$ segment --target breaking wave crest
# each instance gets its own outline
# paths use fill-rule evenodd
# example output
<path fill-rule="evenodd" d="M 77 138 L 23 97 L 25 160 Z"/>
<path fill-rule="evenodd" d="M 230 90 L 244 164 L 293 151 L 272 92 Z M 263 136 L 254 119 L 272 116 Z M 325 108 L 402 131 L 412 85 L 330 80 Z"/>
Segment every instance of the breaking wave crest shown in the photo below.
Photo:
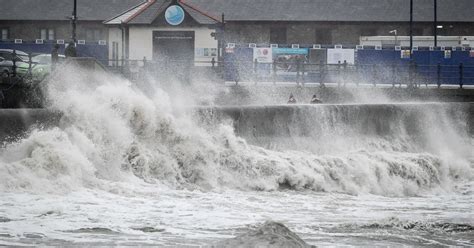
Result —
<path fill-rule="evenodd" d="M 271 117 L 262 115 L 253 119 L 235 118 L 224 109 L 215 110 L 227 116 L 215 121 L 215 116 L 209 116 L 197 111 L 187 107 L 158 87 L 142 91 L 124 80 L 100 75 L 88 76 L 84 73 L 64 71 L 48 88 L 50 110 L 60 112 L 63 116 L 59 127 L 32 131 L 28 137 L 8 145 L 0 151 L 0 174 L 3 179 L 0 185 L 2 191 L 28 191 L 65 192 L 81 187 L 99 188 L 114 182 L 148 183 L 170 187 L 207 190 L 220 189 L 263 190 L 311 190 L 354 194 L 369 193 L 384 195 L 412 195 L 436 188 L 450 190 L 457 181 L 473 180 L 473 170 L 469 151 L 472 147 L 470 135 L 464 126 L 455 124 L 460 120 L 450 121 L 449 109 L 433 110 L 431 104 L 421 108 L 420 113 L 431 114 L 429 118 L 439 120 L 448 130 L 423 131 L 422 125 L 430 126 L 426 118 L 416 119 L 416 112 L 401 126 L 387 126 L 389 134 L 373 132 L 359 124 L 355 125 L 351 121 L 364 120 L 363 111 L 354 115 L 352 111 L 293 107 L 300 113 L 287 120 L 282 114 Z M 370 117 L 380 122 L 393 121 L 400 125 L 395 115 L 381 111 L 378 116 Z M 305 122 L 310 113 L 317 113 L 320 120 L 327 120 L 314 125 Z M 240 116 L 256 115 L 250 109 Z M 459 110 L 459 118 L 465 118 L 463 110 Z M 260 127 L 267 127 L 267 133 L 261 133 Z M 394 113 L 406 111 L 395 107 Z M 434 147 L 444 142 L 444 148 Z M 294 125 L 282 124 L 291 121 Z"/>

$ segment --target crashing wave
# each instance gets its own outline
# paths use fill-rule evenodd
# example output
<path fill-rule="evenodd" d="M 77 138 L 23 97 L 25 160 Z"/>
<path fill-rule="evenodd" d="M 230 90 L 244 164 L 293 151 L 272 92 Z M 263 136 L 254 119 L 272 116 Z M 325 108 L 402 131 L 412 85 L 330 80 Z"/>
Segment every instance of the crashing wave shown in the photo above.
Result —
<path fill-rule="evenodd" d="M 271 112 L 275 107 L 265 109 L 271 117 L 265 116 L 253 108 L 243 109 L 238 119 L 222 118 L 217 123 L 212 120 L 195 119 L 192 111 L 176 104 L 175 100 L 159 88 L 145 94 L 121 79 L 110 79 L 103 75 L 94 75 L 100 84 L 80 84 L 87 79 L 77 72 L 74 78 L 69 76 L 52 83 L 48 89 L 50 97 L 50 110 L 62 112 L 61 126 L 45 130 L 35 130 L 26 138 L 8 145 L 0 151 L 0 174 L 4 180 L 0 184 L 1 191 L 30 190 L 61 192 L 80 187 L 98 187 L 109 182 L 140 180 L 175 188 L 263 190 L 311 190 L 354 194 L 369 193 L 384 195 L 411 195 L 439 187 L 449 190 L 456 181 L 473 179 L 473 168 L 469 161 L 470 139 L 463 125 L 449 119 L 449 108 L 432 109 L 431 105 L 412 107 L 388 106 L 394 110 L 387 115 L 382 107 L 360 106 L 353 110 L 339 106 L 327 108 L 283 107 L 284 113 Z M 437 119 L 443 129 L 435 128 L 423 129 Z M 265 141 L 278 143 L 274 150 L 264 146 Z M 463 118 L 463 110 L 459 110 L 457 118 Z M 288 149 L 288 141 L 292 141 L 293 149 Z M 315 123 L 314 118 L 322 121 Z"/>

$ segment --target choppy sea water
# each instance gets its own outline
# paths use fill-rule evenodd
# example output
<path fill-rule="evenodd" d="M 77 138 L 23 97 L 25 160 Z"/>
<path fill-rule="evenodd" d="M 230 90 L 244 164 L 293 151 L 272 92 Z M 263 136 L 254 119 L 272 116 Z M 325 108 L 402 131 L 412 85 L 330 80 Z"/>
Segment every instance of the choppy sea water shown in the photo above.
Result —
<path fill-rule="evenodd" d="M 37 128 L 0 148 L 0 245 L 138 245 L 205 246 L 243 233 L 268 220 L 281 222 L 311 245 L 387 245 L 442 246 L 449 245 L 474 246 L 474 183 L 472 108 L 470 104 L 441 103 L 328 105 L 252 106 L 233 108 L 209 107 L 192 112 L 188 107 L 180 110 L 179 105 L 189 106 L 159 88 L 144 93 L 126 81 L 93 74 L 99 83 L 83 84 L 92 78 L 81 78 L 82 73 L 72 72 L 75 77 L 64 77 L 49 86 L 49 109 L 64 116 L 58 126 Z"/>
<path fill-rule="evenodd" d="M 24 244 L 49 245 L 81 244 L 94 245 L 184 245 L 195 246 L 206 245 L 241 234 L 254 226 L 267 220 L 273 220 L 283 223 L 309 244 L 318 245 L 358 245 L 362 246 L 383 245 L 405 245 L 424 246 L 453 245 L 470 246 L 474 245 L 473 209 L 474 202 L 472 185 L 467 185 L 456 193 L 443 193 L 413 197 L 388 197 L 366 194 L 357 196 L 338 193 L 302 192 L 288 191 L 266 192 L 250 192 L 240 191 L 208 192 L 181 190 L 159 190 L 148 186 L 126 189 L 127 185 L 110 185 L 114 188 L 121 188 L 123 192 L 111 192 L 92 190 L 80 190 L 66 195 L 2 193 L 0 200 L 0 214 L 2 222 L 0 226 L 0 243 L 4 245 L 20 245 Z"/>

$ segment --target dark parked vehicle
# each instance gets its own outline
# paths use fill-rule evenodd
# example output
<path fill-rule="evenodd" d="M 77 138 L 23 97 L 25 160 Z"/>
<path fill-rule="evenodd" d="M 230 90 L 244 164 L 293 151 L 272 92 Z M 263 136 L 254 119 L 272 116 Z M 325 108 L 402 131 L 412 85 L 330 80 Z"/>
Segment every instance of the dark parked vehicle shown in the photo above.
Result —
<path fill-rule="evenodd" d="M 27 53 L 23 52 L 24 51 L 15 50 L 15 56 L 12 49 L 0 49 L 0 73 L 1 77 L 9 77 L 12 72 L 13 64 L 14 60 L 17 67 L 29 62 L 29 58 Z"/>

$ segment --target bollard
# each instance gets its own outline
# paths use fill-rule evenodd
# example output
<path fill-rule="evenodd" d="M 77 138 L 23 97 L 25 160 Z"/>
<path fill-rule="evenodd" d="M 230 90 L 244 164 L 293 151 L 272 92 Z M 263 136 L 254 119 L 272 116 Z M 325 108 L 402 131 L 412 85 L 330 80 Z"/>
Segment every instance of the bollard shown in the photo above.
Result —
<path fill-rule="evenodd" d="M 441 65 L 439 62 L 437 65 L 437 87 L 440 88 L 441 84 L 441 79 L 440 81 L 441 77 Z"/>
<path fill-rule="evenodd" d="M 460 80 L 459 81 L 460 87 L 462 90 L 463 86 L 463 70 L 464 68 L 463 63 L 460 63 L 459 68 L 459 76 Z"/>
<path fill-rule="evenodd" d="M 213 56 L 211 60 L 211 65 L 214 70 L 215 67 L 215 59 Z"/>
<path fill-rule="evenodd" d="M 145 69 L 147 61 L 145 55 L 143 58 L 143 66 Z"/>

